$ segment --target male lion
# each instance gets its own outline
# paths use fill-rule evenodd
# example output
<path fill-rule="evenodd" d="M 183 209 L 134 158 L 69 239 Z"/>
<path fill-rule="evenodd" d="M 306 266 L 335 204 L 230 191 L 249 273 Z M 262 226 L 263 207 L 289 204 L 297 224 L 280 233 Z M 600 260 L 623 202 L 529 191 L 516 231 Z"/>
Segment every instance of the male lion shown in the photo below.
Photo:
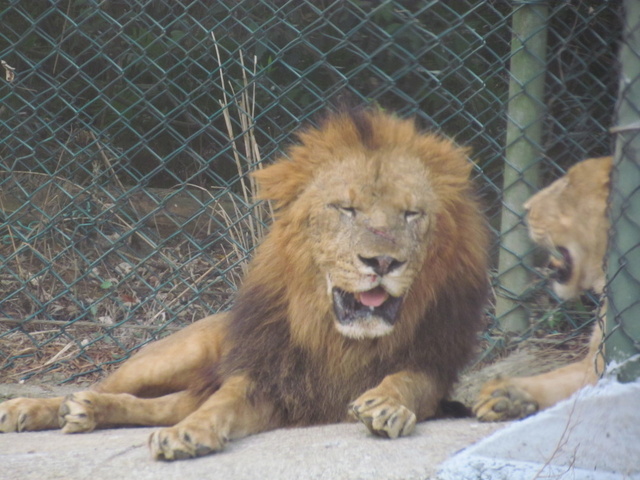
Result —
<path fill-rule="evenodd" d="M 275 428 L 342 422 L 354 416 L 376 435 L 393 438 L 411 433 L 416 422 L 434 416 L 460 370 L 473 354 L 487 294 L 487 230 L 469 179 L 471 170 L 466 150 L 439 136 L 417 132 L 414 123 L 379 111 L 355 110 L 332 114 L 319 126 L 299 133 L 300 144 L 289 148 L 288 156 L 256 173 L 262 198 L 272 200 L 276 208 L 275 222 L 256 254 L 231 311 L 208 317 L 143 349 L 93 389 L 62 398 L 9 400 L 0 406 L 0 428 L 5 432 L 60 428 L 65 432 L 86 432 L 98 427 L 125 425 L 169 426 L 153 433 L 148 441 L 153 458 L 167 460 L 201 456 L 220 450 L 228 440 Z"/>
<path fill-rule="evenodd" d="M 535 242 L 549 250 L 551 254 L 550 266 L 553 270 L 553 289 L 560 298 L 567 299 L 575 297 L 582 291 L 591 290 L 601 295 L 605 285 L 604 256 L 606 252 L 609 223 L 606 213 L 612 163 L 612 156 L 582 161 L 568 170 L 567 174 L 533 196 L 525 204 L 530 236 Z M 526 377 L 500 378 L 487 382 L 482 388 L 474 409 L 477 417 L 484 421 L 497 421 L 524 417 L 553 405 L 570 396 L 585 385 L 594 384 L 603 370 L 603 361 L 598 351 L 603 337 L 601 323 L 597 321 L 592 334 L 587 355 L 582 360 L 540 375 Z"/>

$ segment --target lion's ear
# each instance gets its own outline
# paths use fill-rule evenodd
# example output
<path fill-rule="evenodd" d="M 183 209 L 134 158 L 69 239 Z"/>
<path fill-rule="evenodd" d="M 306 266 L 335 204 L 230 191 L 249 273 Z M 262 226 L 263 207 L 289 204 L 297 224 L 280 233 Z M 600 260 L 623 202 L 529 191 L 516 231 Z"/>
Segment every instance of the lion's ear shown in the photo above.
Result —
<path fill-rule="evenodd" d="M 294 162 L 290 160 L 281 160 L 273 164 L 257 170 L 252 173 L 258 184 L 258 193 L 257 198 L 263 200 L 270 200 L 274 202 L 276 210 L 284 207 L 296 199 L 308 183 L 311 175 L 310 171 L 298 162 Z"/>

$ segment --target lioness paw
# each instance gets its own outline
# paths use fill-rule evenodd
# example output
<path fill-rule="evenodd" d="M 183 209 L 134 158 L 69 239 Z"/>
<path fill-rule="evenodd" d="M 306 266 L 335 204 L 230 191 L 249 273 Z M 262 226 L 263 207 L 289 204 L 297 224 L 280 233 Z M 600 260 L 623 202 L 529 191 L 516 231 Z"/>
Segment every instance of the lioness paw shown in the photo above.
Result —
<path fill-rule="evenodd" d="M 477 401 L 473 408 L 473 412 L 480 421 L 491 422 L 518 419 L 526 417 L 538 411 L 538 404 L 532 396 L 521 388 L 509 382 L 509 379 L 497 378 L 486 383 L 482 388 Z"/>
<path fill-rule="evenodd" d="M 59 423 L 63 433 L 71 433 L 90 432 L 96 428 L 97 424 L 95 416 L 97 394 L 89 391 L 82 391 L 84 392 L 75 393 L 67 396 L 60 407 L 58 414 Z"/>
<path fill-rule="evenodd" d="M 0 433 L 19 432 L 57 428 L 57 405 L 50 400 L 44 399 L 17 398 L 17 399 L 8 400 L 0 404 Z"/>
<path fill-rule="evenodd" d="M 219 437 L 210 426 L 204 425 L 196 427 L 175 425 L 174 427 L 164 428 L 154 432 L 150 436 L 148 442 L 152 457 L 156 460 L 162 460 L 169 461 L 185 459 L 203 456 L 223 449 L 227 439 Z"/>
<path fill-rule="evenodd" d="M 416 415 L 410 410 L 395 400 L 387 397 L 381 397 L 369 396 L 365 394 L 351 404 L 351 414 L 357 419 L 366 425 L 370 432 L 379 436 L 390 438 L 395 438 L 408 435 L 414 430 L 416 422 Z"/>

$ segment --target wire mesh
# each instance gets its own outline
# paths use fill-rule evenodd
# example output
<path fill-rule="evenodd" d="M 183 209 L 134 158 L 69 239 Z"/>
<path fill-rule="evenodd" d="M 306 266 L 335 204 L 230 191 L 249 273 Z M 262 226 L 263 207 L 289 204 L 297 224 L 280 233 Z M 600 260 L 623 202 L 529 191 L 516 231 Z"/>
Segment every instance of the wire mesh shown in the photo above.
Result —
<path fill-rule="evenodd" d="M 501 216 L 513 16 L 525 4 L 499 0 L 447 2 L 428 1 L 306 0 L 294 2 L 281 0 L 117 1 L 103 2 L 3 2 L 0 6 L 0 58 L 5 79 L 0 83 L 0 273 L 0 338 L 1 376 L 13 380 L 50 372 L 58 381 L 71 378 L 69 372 L 103 371 L 147 342 L 202 317 L 227 308 L 269 213 L 253 204 L 247 171 L 276 157 L 302 122 L 313 122 L 315 113 L 346 98 L 415 116 L 425 128 L 438 130 L 472 147 L 478 183 L 496 239 L 493 251 L 495 290 L 523 307 L 530 322 L 527 335 L 541 329 L 569 330 L 583 323 L 584 302 L 555 308 L 530 252 L 516 252 L 532 283 L 523 293 L 506 288 L 497 264 L 501 243 Z M 617 86 L 616 51 L 621 21 L 618 1 L 549 1 L 543 128 L 537 164 L 541 185 L 528 185 L 532 192 L 563 173 L 566 168 L 582 158 L 609 154 L 612 148 L 608 128 L 612 123 Z"/>

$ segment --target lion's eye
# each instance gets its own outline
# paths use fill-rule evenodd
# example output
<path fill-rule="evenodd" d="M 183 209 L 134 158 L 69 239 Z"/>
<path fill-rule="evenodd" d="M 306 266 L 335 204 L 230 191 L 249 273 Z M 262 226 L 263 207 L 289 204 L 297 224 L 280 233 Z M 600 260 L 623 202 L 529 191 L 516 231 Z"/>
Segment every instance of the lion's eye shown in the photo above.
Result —
<path fill-rule="evenodd" d="M 335 208 L 337 210 L 341 213 L 347 216 L 352 218 L 356 216 L 356 211 L 355 207 L 345 206 L 337 204 L 331 204 L 331 207 Z"/>
<path fill-rule="evenodd" d="M 340 207 L 339 210 L 346 215 L 351 217 L 355 217 L 356 213 L 356 209 L 353 207 Z"/>
<path fill-rule="evenodd" d="M 413 221 L 421 217 L 424 214 L 420 211 L 412 210 L 409 210 L 405 211 L 404 216 L 406 221 L 409 222 Z"/>

